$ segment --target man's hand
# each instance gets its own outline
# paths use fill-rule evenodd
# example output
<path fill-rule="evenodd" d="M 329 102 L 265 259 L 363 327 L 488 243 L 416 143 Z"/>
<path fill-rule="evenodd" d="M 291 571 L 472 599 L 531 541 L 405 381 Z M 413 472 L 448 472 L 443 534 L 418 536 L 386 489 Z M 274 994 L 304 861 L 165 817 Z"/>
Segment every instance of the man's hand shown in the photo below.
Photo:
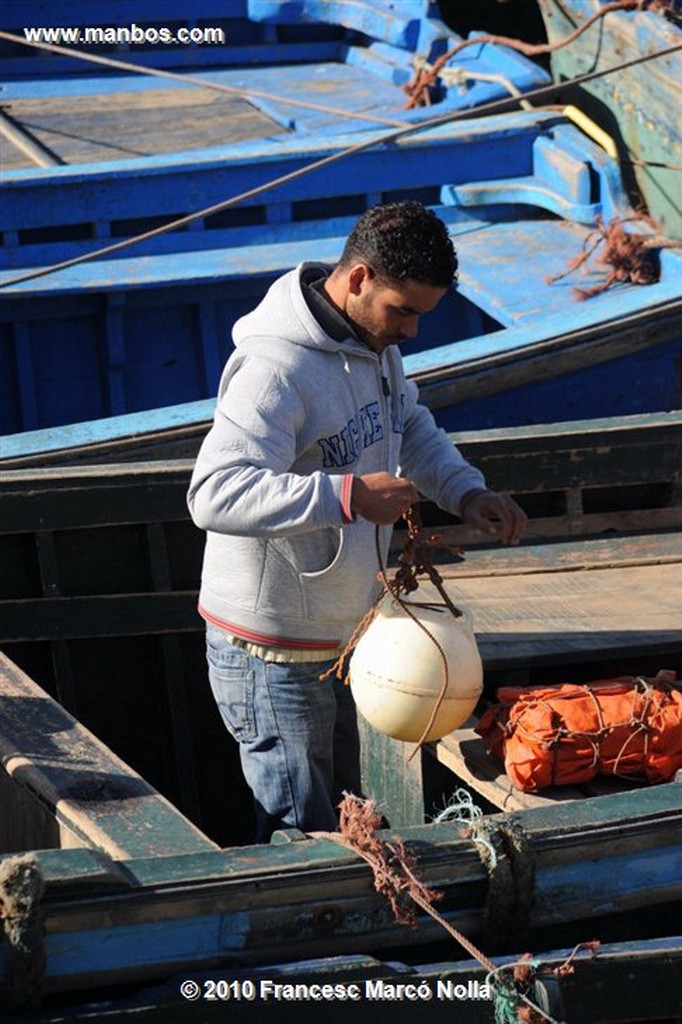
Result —
<path fill-rule="evenodd" d="M 517 545 L 526 530 L 527 518 L 525 513 L 509 495 L 491 491 L 479 491 L 469 498 L 465 495 L 462 504 L 461 518 L 469 525 L 486 533 L 498 536 L 504 544 Z"/>
<path fill-rule="evenodd" d="M 386 471 L 354 478 L 351 495 L 351 509 L 354 515 L 358 515 L 372 523 L 380 525 L 391 525 L 414 504 L 420 500 L 419 492 L 411 481 L 392 475 Z"/>

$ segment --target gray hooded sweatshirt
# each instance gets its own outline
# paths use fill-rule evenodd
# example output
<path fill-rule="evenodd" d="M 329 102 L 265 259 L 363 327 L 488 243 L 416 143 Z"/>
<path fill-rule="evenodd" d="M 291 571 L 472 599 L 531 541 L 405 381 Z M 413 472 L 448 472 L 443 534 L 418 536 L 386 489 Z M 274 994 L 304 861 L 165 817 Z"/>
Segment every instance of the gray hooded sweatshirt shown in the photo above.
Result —
<path fill-rule="evenodd" d="M 348 519 L 351 478 L 381 471 L 403 475 L 445 510 L 457 513 L 461 498 L 470 490 L 486 487 L 481 473 L 466 462 L 424 406 L 418 405 L 416 384 L 406 380 L 396 345 L 379 355 L 355 337 L 350 326 L 341 341 L 324 330 L 305 298 L 312 283 L 329 274 L 329 267 L 306 262 L 276 281 L 256 309 L 236 323 L 233 333 L 235 349 L 222 375 L 214 422 L 199 452 L 187 499 L 194 523 L 207 532 L 200 598 L 201 615 L 243 639 L 294 648 L 332 648 L 345 641 L 373 601 L 378 589 L 375 526 L 362 518 Z M 378 529 L 383 561 L 386 556 L 392 528 Z"/>

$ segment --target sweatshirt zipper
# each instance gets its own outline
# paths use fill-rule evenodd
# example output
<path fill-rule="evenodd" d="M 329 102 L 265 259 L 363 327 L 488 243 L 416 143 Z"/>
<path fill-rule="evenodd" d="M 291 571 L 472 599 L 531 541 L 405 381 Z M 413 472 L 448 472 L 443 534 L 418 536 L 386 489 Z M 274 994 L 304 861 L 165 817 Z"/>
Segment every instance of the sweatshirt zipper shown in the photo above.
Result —
<path fill-rule="evenodd" d="M 378 369 L 381 381 L 381 389 L 383 400 L 383 415 L 385 427 L 384 436 L 384 445 L 386 465 L 390 467 L 391 463 L 391 437 L 392 427 L 390 411 L 390 402 L 392 397 L 389 376 L 389 368 L 382 353 L 378 360 Z"/>

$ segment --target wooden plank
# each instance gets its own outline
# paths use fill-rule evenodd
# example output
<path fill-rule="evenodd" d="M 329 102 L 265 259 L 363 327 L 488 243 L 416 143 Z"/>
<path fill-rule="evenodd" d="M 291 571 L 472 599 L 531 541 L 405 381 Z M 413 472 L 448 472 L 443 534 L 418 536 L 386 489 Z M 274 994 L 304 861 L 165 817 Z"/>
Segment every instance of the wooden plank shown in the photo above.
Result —
<path fill-rule="evenodd" d="M 467 452 L 489 453 L 498 457 L 505 453 L 512 455 L 519 452 L 543 452 L 553 449 L 572 449 L 577 445 L 593 448 L 641 445 L 647 437 L 652 445 L 666 438 L 671 442 L 679 441 L 682 428 L 682 410 L 672 410 L 617 416 L 609 416 L 575 421 L 529 424 L 513 427 L 492 428 L 485 430 L 459 431 L 456 436 L 457 443 Z"/>
<path fill-rule="evenodd" d="M 0 643 L 43 640 L 59 637 L 63 639 L 83 639 L 93 637 L 138 636 L 157 634 L 176 634 L 202 630 L 203 624 L 196 609 L 198 590 L 167 593 L 97 594 L 91 596 L 0 600 Z"/>
<path fill-rule="evenodd" d="M 625 417 L 611 430 L 602 421 L 592 430 L 587 423 L 576 424 L 576 433 L 534 430 L 534 437 L 523 430 L 511 430 L 502 438 L 499 431 L 484 431 L 478 440 L 468 434 L 456 439 L 461 451 L 485 472 L 492 486 L 524 494 L 588 484 L 591 480 L 621 484 L 676 480 L 682 460 L 682 421 L 679 414 L 662 414 L 643 426 L 639 417 Z M 149 486 L 151 499 L 158 494 L 157 509 L 184 511 L 183 488 L 187 485 L 192 464 L 190 460 L 166 464 L 137 462 L 135 468 L 111 465 L 106 471 L 66 469 L 56 471 L 44 470 L 22 476 L 19 470 L 9 470 L 0 479 L 4 528 L 10 528 L 13 491 L 21 504 L 16 515 L 16 529 L 31 528 L 34 510 L 36 523 L 51 517 L 53 505 L 65 504 L 62 524 L 77 525 L 78 489 L 86 487 L 92 499 L 89 505 L 111 510 L 113 522 L 115 507 L 111 490 L 99 503 L 97 487 Z M 127 444 L 133 449 L 134 457 L 168 454 L 164 447 L 166 437 L 171 448 L 176 439 L 182 451 L 190 444 L 192 455 L 209 424 L 201 423 L 197 428 L 183 427 L 152 437 L 112 443 L 113 455 L 122 458 Z M 642 521 L 636 508 L 618 513 L 619 494 L 614 494 L 615 511 L 586 512 L 574 522 L 570 532 L 603 530 L 609 525 L 628 530 Z M 556 533 L 557 519 L 566 518 L 560 503 L 556 516 L 533 516 L 530 536 L 550 536 Z M 643 512 L 652 517 L 649 525 L 664 528 L 680 522 L 673 509 L 660 508 Z M 172 503 L 169 494 L 160 495 L 160 482 L 178 484 Z M 662 491 L 659 500 L 680 503 L 673 492 Z M 99 457 L 100 444 L 83 454 L 85 458 Z M 33 494 L 31 503 L 25 504 L 22 495 L 29 486 Z M 467 544 L 472 536 L 460 529 L 460 540 Z M 600 501 L 605 493 L 601 486 L 598 492 Z M 579 427 L 587 433 L 580 440 Z M 111 457 L 105 447 L 104 458 Z"/>
<path fill-rule="evenodd" d="M 452 600 L 468 606 L 473 612 L 474 626 L 484 663 L 488 668 L 512 667 L 588 660 L 605 655 L 660 654 L 662 658 L 682 651 L 682 623 L 679 610 L 682 605 L 682 576 L 679 563 L 639 566 L 623 566 L 579 572 L 522 574 L 488 577 L 449 577 L 446 586 Z"/>
<path fill-rule="evenodd" d="M 64 164 L 79 164 L 162 154 L 214 146 L 217 139 L 223 144 L 280 135 L 285 130 L 243 97 L 226 95 L 198 88 L 155 89 L 74 96 L 63 96 L 13 100 L 10 107 L 12 118 Z M 32 166 L 31 160 L 20 152 L 7 150 L 6 169 Z"/>
<path fill-rule="evenodd" d="M 682 671 L 682 621 L 678 612 L 682 601 L 682 533 L 654 537 L 604 539 L 592 542 L 473 552 L 471 561 L 442 569 L 448 591 L 456 602 L 472 607 L 478 644 L 487 670 L 527 669 L 532 666 L 597 661 L 612 657 L 631 660 L 634 673 L 641 654 L 660 655 L 662 668 L 670 664 Z M 613 784 L 559 790 L 539 795 L 523 794 L 513 789 L 501 766 L 486 755 L 480 738 L 469 728 L 455 732 L 427 750 L 456 777 L 503 811 L 519 810 L 614 791 Z M 365 726 L 369 784 L 391 820 L 419 823 L 427 812 L 420 759 L 407 764 L 411 747 L 380 735 Z"/>
<path fill-rule="evenodd" d="M 38 142 L 34 135 L 23 126 L 18 125 L 5 111 L 0 110 L 0 134 L 10 145 L 10 151 L 16 154 L 22 154 L 20 166 L 27 157 L 29 166 L 37 165 L 43 167 L 57 166 L 63 162 L 53 153 Z"/>
<path fill-rule="evenodd" d="M 31 464 L 45 468 L 56 461 L 61 467 L 79 463 L 143 461 L 194 457 L 204 436 L 209 430 L 215 407 L 214 398 L 159 409 L 23 433 L 2 438 L 2 465 L 8 469 L 30 468 Z M 682 413 L 673 411 L 585 420 L 556 424 L 543 424 L 451 433 L 450 437 L 465 457 L 489 473 L 494 466 L 504 467 L 510 458 L 515 460 L 515 470 L 511 484 L 516 492 L 528 489 L 526 468 L 549 452 L 580 449 L 581 454 L 572 459 L 571 473 L 582 466 L 585 454 L 594 449 L 613 451 L 634 446 L 642 455 L 654 448 L 670 446 L 679 451 L 682 446 Z M 642 457 L 639 469 L 645 473 L 651 472 L 653 459 Z M 535 472 L 532 487 L 546 486 L 544 475 Z M 506 481 L 493 469 L 497 487 Z M 600 464 L 610 466 L 615 461 L 612 454 Z M 171 454 L 176 446 L 186 446 L 182 454 Z"/>
<path fill-rule="evenodd" d="M 679 555 L 671 555 L 670 561 L 639 565 L 630 563 L 580 572 L 580 563 L 557 572 L 550 567 L 508 567 L 489 575 L 485 563 L 477 570 L 475 563 L 462 571 L 450 570 L 444 579 L 453 600 L 472 607 L 479 642 L 489 667 L 531 664 L 554 656 L 560 651 L 573 658 L 602 652 L 655 650 L 658 637 L 660 652 L 674 652 L 682 643 L 682 626 L 678 612 L 682 598 L 682 578 Z M 26 640 L 183 632 L 202 628 L 196 609 L 197 590 L 185 591 L 12 599 L 0 601 L 0 642 Z"/>
<path fill-rule="evenodd" d="M 502 811 L 517 811 L 562 801 L 578 799 L 586 795 L 574 787 L 557 787 L 550 793 L 535 794 L 525 793 L 513 786 L 499 762 L 486 753 L 481 737 L 474 730 L 475 718 L 465 726 L 453 732 L 436 743 L 428 744 L 427 751 L 450 770 L 460 780 L 479 793 Z"/>
<path fill-rule="evenodd" d="M 116 4 L 105 3 L 94 10 L 89 0 L 73 0 L 68 9 L 57 8 L 50 24 L 56 26 L 90 25 L 121 26 L 130 27 L 130 9 Z M 231 0 L 229 15 L 226 13 L 224 0 L 200 0 L 193 12 L 194 18 L 204 20 L 213 19 L 219 22 L 223 19 L 229 27 L 239 27 L 240 19 L 247 17 L 247 0 Z M 157 0 L 153 8 L 139 10 L 139 25 L 157 25 L 177 21 L 184 25 L 188 9 L 182 0 Z M 25 24 L 29 26 L 42 25 L 42 8 L 28 8 L 24 0 L 7 0 L 3 11 L 6 24 L 17 27 Z"/>
<path fill-rule="evenodd" d="M 47 991 L 79 983 L 90 985 L 169 975 L 169 971 L 224 967 L 227 958 L 232 968 L 275 963 L 280 960 L 411 946 L 443 938 L 441 927 L 424 914 L 415 929 L 397 929 L 384 899 L 374 889 L 368 867 L 351 851 L 323 838 L 271 846 L 211 852 L 188 857 L 147 857 L 125 863 L 132 891 L 80 895 L 72 901 L 52 899 L 48 890 L 44 905 L 50 948 L 45 981 Z M 635 801 L 626 793 L 573 805 L 569 816 L 562 805 L 530 810 L 514 816 L 494 815 L 487 822 L 491 829 L 522 828 L 525 847 L 535 864 L 531 926 L 540 928 L 573 922 L 581 934 L 603 916 L 605 904 L 629 912 L 629 926 L 636 929 L 640 913 L 680 897 L 680 788 L 670 784 L 639 792 Z M 488 886 L 486 873 L 474 843 L 447 824 L 403 830 L 407 853 L 417 857 L 423 881 L 445 893 L 440 906 L 447 921 L 470 936 L 481 932 Z"/>
<path fill-rule="evenodd" d="M 358 719 L 361 742 L 361 764 L 363 785 L 366 795 L 374 798 L 380 811 L 387 816 L 392 828 L 400 828 L 424 823 L 424 806 L 421 756 L 419 752 L 411 758 L 416 744 L 405 743 L 379 733 L 359 714 Z"/>
<path fill-rule="evenodd" d="M 578 1021 L 582 1024 L 635 1024 L 642 1021 L 675 1021 L 682 984 L 682 945 L 678 937 L 602 943 L 597 954 L 585 948 L 575 952 L 570 948 L 544 950 L 534 949 L 546 1000 L 545 1010 L 557 1020 Z M 229 970 L 229 981 L 235 991 L 249 991 L 244 983 L 317 984 L 341 985 L 350 993 L 358 986 L 357 1009 L 366 1008 L 359 1016 L 371 1016 L 380 997 L 371 995 L 372 986 L 384 993 L 383 1001 L 401 985 L 426 986 L 431 995 L 428 1008 L 418 1009 L 419 1001 L 403 1007 L 399 1018 L 408 1024 L 429 1020 L 429 1024 L 451 1024 L 455 1004 L 457 1024 L 490 1024 L 494 1012 L 486 993 L 487 970 L 475 960 L 443 960 L 436 963 L 404 963 L 393 959 L 388 962 L 369 956 L 316 957 L 302 963 L 288 963 Z M 177 980 L 171 979 L 137 993 L 124 1003 L 112 999 L 98 1004 L 108 1024 L 136 1024 L 142 1018 L 146 1024 L 194 1024 L 197 1010 L 179 996 Z M 316 1024 L 321 1013 L 314 1001 L 279 1002 L 272 1015 L 279 1024 Z M 254 1010 L 249 1000 L 230 1001 L 230 1021 L 236 1024 L 251 1024 Z M 202 1009 L 202 1024 L 223 1024 L 226 1012 L 220 1001 L 206 1001 Z M 333 1024 L 342 1024 L 348 1017 L 347 1002 L 332 1001 L 324 1005 L 324 1017 Z M 225 971 L 213 970 L 191 975 L 209 992 L 226 981 Z M 88 1023 L 88 1007 L 70 1000 L 69 1007 L 73 1024 Z M 497 967 L 510 966 L 517 956 L 491 957 Z M 572 956 L 573 972 L 555 973 Z M 454 947 L 450 956 L 457 957 L 461 953 Z M 42 1018 L 36 1024 L 54 1024 Z"/>
<path fill-rule="evenodd" d="M 682 531 L 674 531 L 651 534 L 596 536 L 586 541 L 582 539 L 551 543 L 526 544 L 505 548 L 498 545 L 464 551 L 464 561 L 452 565 L 440 565 L 439 570 L 445 579 L 472 576 L 479 577 L 542 572 L 570 572 L 596 568 L 669 563 L 682 563 Z M 444 530 L 443 535 L 447 541 L 450 531 Z M 530 531 L 534 533 L 535 522 L 531 522 Z M 404 545 L 404 534 L 397 541 Z M 453 540 L 458 535 L 453 530 Z"/>
<path fill-rule="evenodd" d="M 502 764 L 486 752 L 482 739 L 475 731 L 476 718 L 472 717 L 466 725 L 434 743 L 426 745 L 426 751 L 446 767 L 460 780 L 477 792 L 502 811 L 515 811 L 550 806 L 558 802 L 568 802 L 623 791 L 631 791 L 638 788 L 636 781 L 625 782 L 617 779 L 597 779 L 583 786 L 560 786 L 548 788 L 538 793 L 526 793 L 514 786 L 506 774 Z"/>
<path fill-rule="evenodd" d="M 118 463 L 132 461 L 151 461 L 155 459 L 194 459 L 198 452 L 201 441 L 209 429 L 216 402 L 210 399 L 154 410 L 39 430 L 26 431 L 17 435 L 6 435 L 0 439 L 0 454 L 3 470 L 37 467 L 46 468 L 56 464 L 62 466 L 97 463 Z"/>
<path fill-rule="evenodd" d="M 678 168 L 668 155 L 680 148 L 680 130 L 678 114 L 680 103 L 680 69 L 679 52 L 628 70 L 616 77 L 599 75 L 581 90 L 580 107 L 618 141 L 620 153 L 634 164 L 628 171 L 633 176 L 632 189 L 638 188 L 646 208 L 669 238 L 679 238 L 682 232 Z M 679 20 L 658 16 L 648 8 L 636 11 L 619 12 L 594 24 L 582 35 L 580 47 L 561 47 L 553 51 L 551 65 L 555 81 L 572 78 L 588 70 L 610 68 L 627 52 L 655 53 L 680 43 Z M 539 5 L 550 42 L 555 44 L 600 7 L 594 2 L 560 2 L 540 0 Z"/>
<path fill-rule="evenodd" d="M 679 429 L 648 438 L 645 432 L 600 443 L 598 438 L 567 439 L 563 444 L 553 438 L 548 438 L 546 447 L 524 445 L 522 438 L 517 451 L 510 451 L 506 445 L 500 445 L 498 451 L 482 452 L 478 458 L 482 470 L 495 489 L 532 493 L 558 491 L 573 487 L 586 490 L 592 487 L 617 487 L 674 480 L 679 475 L 682 452 L 682 424 Z M 468 459 L 469 448 L 466 444 L 457 444 Z M 470 461 L 477 461 L 473 454 Z"/>
<path fill-rule="evenodd" d="M 0 475 L 1 510 L 0 515 L 0 531 L 4 533 L 17 532 L 23 533 L 42 528 L 47 522 L 53 530 L 72 529 L 81 525 L 103 525 L 116 523 L 182 520 L 187 519 L 186 494 L 192 464 L 180 462 L 176 464 L 156 463 L 150 470 L 141 465 L 102 470 L 95 467 L 74 475 L 69 469 L 37 471 L 33 479 L 33 487 L 26 488 L 27 478 L 21 479 L 12 472 Z"/>
<path fill-rule="evenodd" d="M 235 150 L 218 146 L 171 162 L 143 157 L 129 160 L 113 171 L 91 165 L 65 171 L 57 181 L 37 177 L 26 189 L 23 172 L 16 172 L 11 190 L 0 196 L 0 220 L 7 230 L 42 229 L 46 226 L 110 221 L 125 211 L 126 218 L 176 215 L 197 210 L 196 195 L 200 189 L 203 207 L 268 183 L 277 177 L 304 167 L 328 153 L 333 154 L 358 141 L 355 132 L 344 136 L 287 136 L 244 143 Z M 389 147 L 347 158 L 338 174 L 310 174 L 278 188 L 274 195 L 276 202 L 320 200 L 318 217 L 327 219 L 323 204 L 344 195 L 356 195 L 385 181 L 387 153 L 392 161 L 390 189 L 438 189 L 455 166 L 460 175 L 475 174 L 482 155 L 494 149 L 493 159 L 513 167 L 525 164 L 532 155 L 532 143 L 556 117 L 536 111 L 514 115 L 512 121 L 490 118 L 473 127 L 463 123 L 404 139 Z M 262 209 L 269 196 L 254 195 L 240 206 Z M 370 143 L 385 134 L 370 128 L 364 135 Z M 575 228 L 574 241 L 578 244 L 582 233 Z M 55 196 L 62 196 L 61 206 L 55 208 Z M 450 209 L 450 221 L 456 220 L 457 211 Z M 281 262 L 291 268 L 290 254 Z M 341 245 L 346 232 L 340 232 Z"/>
<path fill-rule="evenodd" d="M 528 523 L 523 546 L 520 550 L 525 552 L 529 541 L 531 548 L 542 549 L 542 541 L 556 541 L 570 542 L 568 538 L 581 538 L 572 543 L 578 544 L 590 541 L 584 550 L 589 551 L 592 543 L 610 531 L 643 536 L 651 530 L 669 531 L 672 537 L 682 526 L 682 507 L 677 503 L 672 507 L 647 507 L 647 502 L 642 509 L 627 511 L 604 511 L 599 513 L 570 516 L 559 513 L 555 515 L 535 515 L 532 507 L 523 495 L 516 494 L 516 498 L 528 514 Z M 465 548 L 465 558 L 478 557 L 479 551 L 468 551 L 469 548 L 500 551 L 497 542 L 492 543 L 480 532 L 464 524 L 457 524 L 441 526 L 437 525 L 431 527 L 446 545 Z M 394 556 L 404 549 L 407 533 L 399 527 L 394 532 L 391 542 L 391 551 Z M 508 552 L 499 553 L 503 564 Z M 550 545 L 546 543 L 545 548 L 548 555 Z M 524 556 L 516 556 L 522 561 Z"/>
<path fill-rule="evenodd" d="M 4 655 L 0 652 L 0 757 L 4 773 L 23 789 L 23 798 L 32 798 L 57 824 L 62 846 L 84 846 L 98 849 L 117 859 L 215 850 L 216 846 L 137 774 L 109 750 Z M 11 805 L 2 811 L 12 817 Z M 5 786 L 3 795 L 9 799 L 10 794 Z"/>
<path fill-rule="evenodd" d="M 196 74 L 198 65 L 208 70 L 236 66 L 260 66 L 267 63 L 272 65 L 320 61 L 341 61 L 346 47 L 342 40 L 308 38 L 307 42 L 266 42 L 229 46 L 197 46 L 167 49 L 156 46 L 145 51 L 129 50 L 125 51 L 125 60 L 132 64 L 162 69 L 180 70 L 184 68 Z M 83 61 L 63 56 L 59 56 L 59 79 L 53 79 L 55 57 L 51 54 L 27 50 L 26 55 L 2 58 L 2 71 L 7 79 L 51 79 L 50 84 L 55 90 L 70 76 L 83 75 Z M 107 92 L 107 76 L 97 80 L 97 92 Z M 122 54 L 117 49 L 113 55 L 120 59 Z M 228 27 L 228 38 L 232 35 Z M 75 18 L 70 24 L 76 24 Z"/>
<path fill-rule="evenodd" d="M 519 345 L 516 352 L 508 350 L 455 366 L 441 367 L 436 366 L 437 355 L 434 351 L 432 366 L 419 371 L 407 361 L 407 366 L 418 383 L 422 400 L 433 409 L 451 406 L 473 399 L 505 392 L 547 379 L 548 375 L 558 377 L 668 342 L 678 338 L 682 324 L 682 302 L 674 299 L 657 307 L 614 318 L 611 325 L 602 323 L 573 330 L 567 324 L 565 330 L 536 345 L 532 351 L 521 354 Z M 476 255 L 467 253 L 467 257 L 476 265 Z M 481 299 L 472 292 L 468 296 L 475 302 Z"/>

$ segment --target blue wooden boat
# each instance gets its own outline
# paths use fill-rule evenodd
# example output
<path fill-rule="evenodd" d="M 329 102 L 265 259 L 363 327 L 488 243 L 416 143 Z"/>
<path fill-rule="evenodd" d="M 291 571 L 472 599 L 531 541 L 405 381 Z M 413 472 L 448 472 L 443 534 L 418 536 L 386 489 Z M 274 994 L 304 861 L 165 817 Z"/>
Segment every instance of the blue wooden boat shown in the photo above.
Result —
<path fill-rule="evenodd" d="M 59 261 L 80 257 L 94 246 L 82 237 L 97 232 L 112 237 L 196 209 L 198 203 L 216 203 L 345 152 L 354 136 L 291 143 L 263 140 L 234 146 L 230 160 L 197 156 L 162 169 L 156 164 L 103 172 L 97 166 L 55 169 L 26 183 L 13 178 L 0 191 L 0 215 L 10 232 L 26 232 L 20 263 L 0 271 L 0 344 L 5 372 L 0 382 L 0 431 L 7 434 L 190 402 L 214 396 L 221 367 L 230 351 L 230 323 L 253 306 L 277 275 L 303 259 L 335 260 L 351 222 L 373 202 L 411 196 L 431 204 L 448 224 L 461 258 L 460 284 L 428 319 L 406 353 L 406 365 L 446 428 L 475 428 L 675 408 L 680 402 L 674 369 L 680 350 L 680 252 L 660 250 L 660 280 L 646 287 L 622 283 L 585 302 L 576 302 L 572 285 L 595 285 L 604 279 L 599 267 L 548 284 L 547 275 L 562 273 L 601 219 L 630 216 L 616 162 L 564 115 L 553 111 L 524 111 L 452 124 L 387 142 L 371 130 L 362 133 L 363 148 L 302 177 L 291 177 L 189 230 L 153 237 L 133 248 L 10 285 Z M 70 238 L 45 242 L 45 229 L 69 221 Z M 30 244 L 34 230 L 42 240 Z"/>
<path fill-rule="evenodd" d="M 202 537 L 188 522 L 184 496 L 197 439 L 160 433 L 123 441 L 117 450 L 80 452 L 80 464 L 6 470 L 0 476 L 0 897 L 9 871 L 22 869 L 30 883 L 23 962 L 7 939 L 0 946 L 0 978 L 34 983 L 11 989 L 25 1006 L 5 1019 L 43 1024 L 85 1019 L 186 1021 L 198 1013 L 207 1020 L 254 1013 L 296 1019 L 320 1009 L 314 1000 L 264 998 L 271 984 L 360 984 L 359 1006 L 389 1001 L 392 984 L 422 984 L 431 998 L 406 1002 L 407 1021 L 451 1019 L 453 1000 L 463 1021 L 491 1020 L 490 1000 L 464 992 L 487 975 L 425 914 L 411 930 L 396 926 L 362 859 L 332 841 L 283 832 L 267 847 L 248 846 L 248 802 L 239 782 L 236 756 L 208 698 L 196 597 Z M 445 894 L 436 908 L 500 966 L 526 951 L 538 953 L 531 995 L 557 1019 L 590 1022 L 663 1021 L 677 1013 L 682 943 L 678 933 L 682 879 L 680 782 L 634 788 L 609 783 L 519 795 L 478 756 L 466 728 L 431 746 L 406 766 L 404 745 L 375 735 L 365 746 L 365 781 L 417 860 L 421 878 Z M 423 517 L 468 551 L 466 562 L 442 569 L 448 585 L 473 606 L 488 689 L 505 679 L 594 678 L 594 673 L 649 673 L 662 666 L 682 669 L 680 469 L 682 418 L 679 412 L 473 433 L 456 439 L 469 458 L 482 466 L 492 485 L 513 490 L 531 517 L 527 544 L 504 553 L 478 541 L 460 525 L 425 507 Z M 459 821 L 431 821 L 463 784 L 482 808 L 485 834 L 500 856 L 489 868 Z M 597 953 L 579 952 L 573 975 L 549 973 L 576 943 L 595 938 L 605 943 Z M 324 1003 L 325 1013 L 347 1012 L 349 997 Z M 444 995 L 447 981 L 465 988 Z M 200 992 L 200 1009 L 186 995 Z"/>
<path fill-rule="evenodd" d="M 425 120 L 435 112 L 471 109 L 498 98 L 519 94 L 551 81 L 546 71 L 511 49 L 478 45 L 467 48 L 428 98 L 428 104 L 410 107 L 405 89 L 418 66 L 428 65 L 462 39 L 440 17 L 439 4 L 425 0 L 340 0 L 302 0 L 291 4 L 270 0 L 234 0 L 229 4 L 205 0 L 189 14 L 178 0 L 162 0 L 145 12 L 128 5 L 73 3 L 66 9 L 50 4 L 9 2 L 4 7 L 0 56 L 8 121 L 4 157 L 5 168 L 30 168 L 32 156 L 39 165 L 101 163 L 211 147 L 217 156 L 235 139 L 287 133 L 296 135 L 336 133 L 345 125 L 346 131 Z M 191 32 L 194 46 L 181 37 Z M 89 52 L 101 63 L 87 62 Z"/>
<path fill-rule="evenodd" d="M 581 90 L 580 106 L 611 135 L 617 148 L 628 184 L 669 236 L 678 239 L 682 237 L 682 209 L 679 180 L 682 151 L 679 111 L 682 98 L 682 32 L 680 28 L 680 4 L 675 1 L 666 5 L 640 5 L 637 9 L 612 11 L 596 22 L 570 44 L 554 50 L 551 56 L 552 74 L 557 81 L 569 79 L 588 71 L 600 71 L 619 63 L 625 55 L 653 53 L 677 47 L 677 51 L 659 59 L 604 77 L 596 77 Z M 570 35 L 604 6 L 597 0 L 538 0 L 550 44 L 556 45 Z"/>

